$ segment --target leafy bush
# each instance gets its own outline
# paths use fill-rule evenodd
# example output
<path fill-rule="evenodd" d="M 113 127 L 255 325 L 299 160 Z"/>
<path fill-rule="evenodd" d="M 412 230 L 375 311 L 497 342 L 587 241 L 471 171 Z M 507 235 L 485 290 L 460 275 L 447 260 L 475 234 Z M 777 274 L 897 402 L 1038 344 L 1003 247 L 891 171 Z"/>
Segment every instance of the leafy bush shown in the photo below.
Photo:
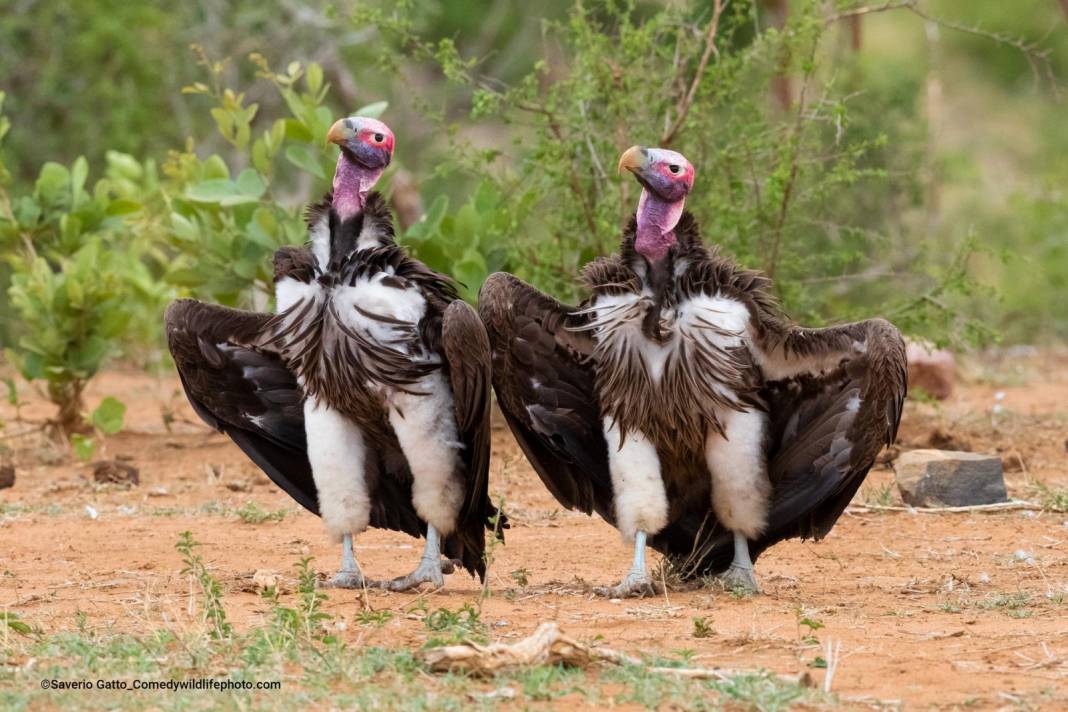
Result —
<path fill-rule="evenodd" d="M 69 167 L 46 162 L 31 192 L 11 196 L 0 182 L 0 240 L 12 273 L 7 295 L 18 323 L 7 356 L 26 380 L 45 380 L 49 397 L 58 407 L 57 425 L 65 435 L 91 428 L 84 416 L 83 389 L 108 358 L 122 352 L 131 355 L 148 346 L 157 353 L 162 344 L 161 316 L 166 303 L 182 292 L 236 306 L 265 307 L 271 294 L 271 255 L 280 245 L 304 242 L 303 199 L 283 199 L 297 187 L 301 193 L 320 194 L 333 170 L 338 150 L 322 151 L 322 139 L 334 117 L 322 104 L 328 90 L 320 66 L 291 63 L 285 73 L 274 73 L 263 58 L 253 54 L 254 63 L 279 93 L 290 113 L 254 138 L 251 125 L 259 107 L 245 102 L 245 95 L 221 86 L 222 64 L 200 56 L 212 83 L 187 86 L 188 93 L 209 95 L 215 102 L 210 110 L 219 130 L 246 168 L 234 171 L 218 153 L 200 159 L 190 142 L 183 151 L 172 151 L 159 172 L 151 159 L 142 163 L 127 155 L 108 151 L 105 175 L 88 190 L 89 164 L 80 157 Z M 381 113 L 386 105 L 379 103 L 359 110 L 367 116 Z M 78 441 L 79 451 L 92 452 L 84 436 Z M 287 167 L 298 171 L 277 169 L 282 156 Z"/>
<path fill-rule="evenodd" d="M 276 119 L 255 139 L 251 125 L 258 112 L 257 103 L 246 103 L 245 94 L 221 86 L 223 63 L 200 57 L 209 74 L 210 85 L 200 82 L 185 88 L 186 93 L 209 96 L 214 104 L 210 110 L 220 134 L 231 146 L 231 162 L 248 165 L 240 170 L 232 170 L 218 153 L 200 160 L 191 143 L 182 151 L 172 151 L 163 168 L 172 204 L 166 236 L 170 256 L 164 278 L 198 296 L 231 305 L 263 306 L 271 291 L 271 256 L 278 247 L 307 240 L 301 211 L 305 198 L 287 198 L 296 185 L 304 196 L 319 196 L 329 183 L 338 149 L 323 151 L 323 138 L 335 117 L 322 103 L 330 87 L 323 83 L 322 67 L 313 63 L 306 68 L 292 62 L 284 73 L 274 73 L 262 56 L 252 55 L 262 77 L 270 81 L 284 101 L 290 115 Z M 385 107 L 364 107 L 364 113 L 381 112 Z M 278 159 L 284 156 L 286 170 L 278 170 Z"/>
<path fill-rule="evenodd" d="M 17 320 L 18 339 L 6 353 L 25 379 L 46 381 L 48 397 L 58 406 L 57 426 L 65 435 L 84 428 L 82 393 L 87 382 L 97 373 L 107 357 L 117 353 L 123 344 L 139 344 L 159 340 L 158 313 L 173 294 L 156 280 L 144 260 L 151 241 L 138 232 L 144 223 L 137 217 L 145 211 L 143 200 L 152 199 L 157 190 L 153 165 L 141 164 L 124 154 L 109 153 L 106 175 L 93 186 L 92 194 L 86 188 L 89 169 L 85 158 L 76 159 L 70 168 L 54 163 L 45 163 L 31 193 L 12 197 L 0 186 L 0 204 L 9 207 L 0 217 L 0 243 L 13 274 L 7 294 Z"/>
<path fill-rule="evenodd" d="M 939 342 L 951 339 L 975 342 L 990 335 L 959 309 L 975 285 L 968 268 L 974 240 L 940 234 L 938 250 L 924 250 L 922 236 L 930 220 L 924 163 L 926 127 L 915 98 L 920 87 L 913 74 L 903 81 L 890 71 L 872 76 L 859 58 L 841 50 L 845 18 L 859 3 L 796 0 L 785 25 L 775 30 L 756 3 L 687 3 L 654 9 L 630 3 L 575 3 L 565 21 L 543 23 L 545 53 L 528 75 L 508 84 L 482 72 L 482 58 L 462 55 L 453 39 L 427 39 L 416 23 L 411 1 L 360 9 L 356 21 L 381 33 L 394 47 L 380 62 L 387 70 L 413 63 L 434 66 L 454 87 L 448 107 L 434 110 L 452 140 L 448 161 L 437 172 L 476 176 L 481 190 L 499 199 L 496 210 L 512 219 L 501 239 L 454 236 L 505 251 L 495 261 L 551 293 L 574 299 L 581 265 L 617 246 L 621 226 L 636 207 L 639 188 L 614 174 L 615 159 L 630 144 L 669 146 L 683 152 L 697 166 L 697 182 L 687 204 L 700 218 L 706 237 L 748 265 L 773 275 L 782 299 L 797 318 L 815 323 L 870 314 L 874 307 Z M 449 122 L 466 111 L 468 124 L 516 127 L 511 152 L 469 145 Z M 440 249 L 455 261 L 459 247 L 447 243 Z"/>

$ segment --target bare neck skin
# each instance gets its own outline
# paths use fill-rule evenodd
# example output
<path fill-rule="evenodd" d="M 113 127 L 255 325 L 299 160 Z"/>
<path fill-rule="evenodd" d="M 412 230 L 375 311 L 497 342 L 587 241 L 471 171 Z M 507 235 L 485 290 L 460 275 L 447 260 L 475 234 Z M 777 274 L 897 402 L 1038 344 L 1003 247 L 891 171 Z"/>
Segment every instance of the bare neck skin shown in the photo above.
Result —
<path fill-rule="evenodd" d="M 682 215 L 685 202 L 684 198 L 674 202 L 667 202 L 643 188 L 637 212 L 637 227 L 635 245 L 636 251 L 652 263 L 659 262 L 666 257 L 671 247 L 677 243 L 674 229 Z"/>
<path fill-rule="evenodd" d="M 332 205 L 342 222 L 362 212 L 366 201 L 367 195 L 381 176 L 383 169 L 369 169 L 350 159 L 342 152 L 339 156 L 333 183 L 333 194 Z"/>

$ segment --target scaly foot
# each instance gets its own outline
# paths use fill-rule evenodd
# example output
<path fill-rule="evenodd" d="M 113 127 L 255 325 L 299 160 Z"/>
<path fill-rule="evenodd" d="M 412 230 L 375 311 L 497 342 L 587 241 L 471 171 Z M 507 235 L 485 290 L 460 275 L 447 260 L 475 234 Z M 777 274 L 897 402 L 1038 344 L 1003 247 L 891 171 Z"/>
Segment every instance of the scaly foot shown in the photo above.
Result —
<path fill-rule="evenodd" d="M 598 587 L 594 589 L 595 594 L 612 599 L 634 597 L 654 596 L 660 594 L 660 587 L 643 571 L 630 571 L 618 585 L 609 587 Z"/>
<path fill-rule="evenodd" d="M 444 575 L 453 573 L 456 567 L 455 562 L 449 559 L 429 560 L 424 558 L 413 572 L 405 576 L 386 581 L 375 582 L 371 585 L 386 590 L 398 592 L 408 591 L 416 588 L 425 583 L 431 584 L 435 590 L 444 587 Z"/>
<path fill-rule="evenodd" d="M 717 575 L 716 578 L 727 589 L 733 591 L 741 591 L 748 594 L 760 594 L 761 592 L 753 568 L 742 566 L 732 563 L 730 567 L 725 571 Z"/>
<path fill-rule="evenodd" d="M 325 587 L 331 588 L 354 589 L 362 589 L 367 583 L 359 570 L 340 570 L 334 577 L 325 583 Z"/>

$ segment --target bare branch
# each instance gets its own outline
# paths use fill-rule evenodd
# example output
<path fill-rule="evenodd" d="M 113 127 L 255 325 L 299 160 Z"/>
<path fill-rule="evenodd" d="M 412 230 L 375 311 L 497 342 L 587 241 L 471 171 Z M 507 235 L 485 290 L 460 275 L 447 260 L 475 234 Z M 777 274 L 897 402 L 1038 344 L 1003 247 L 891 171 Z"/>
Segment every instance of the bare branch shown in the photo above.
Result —
<path fill-rule="evenodd" d="M 720 18 L 726 5 L 726 0 L 714 0 L 713 14 L 705 36 L 705 48 L 687 92 L 680 100 L 676 107 L 676 117 L 674 121 L 661 137 L 660 146 L 669 146 L 682 126 L 694 101 L 698 87 L 709 62 L 713 54 L 718 55 L 718 49 L 716 45 L 716 38 Z"/>
<path fill-rule="evenodd" d="M 904 10 L 941 27 L 983 38 L 1019 51 L 1027 60 L 1036 78 L 1044 78 L 1056 92 L 1058 87 L 1049 55 L 1049 50 L 1040 49 L 1038 43 L 1030 42 L 998 32 L 992 32 L 976 27 L 946 20 L 929 14 L 920 4 L 919 0 L 889 0 L 881 5 L 863 6 L 831 15 L 826 18 L 825 23 L 829 25 L 845 20 L 871 14 L 899 10 Z M 1059 0 L 1059 1 L 1068 18 L 1068 0 Z"/>

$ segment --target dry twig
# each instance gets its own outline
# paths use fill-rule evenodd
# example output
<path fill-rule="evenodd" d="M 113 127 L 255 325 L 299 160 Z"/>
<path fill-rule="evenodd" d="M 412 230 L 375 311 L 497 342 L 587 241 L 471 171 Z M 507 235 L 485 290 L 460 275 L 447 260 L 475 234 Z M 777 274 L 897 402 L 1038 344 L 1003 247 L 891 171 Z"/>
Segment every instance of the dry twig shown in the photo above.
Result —
<path fill-rule="evenodd" d="M 496 643 L 485 645 L 469 641 L 461 644 L 432 648 L 423 652 L 420 656 L 433 672 L 461 671 L 478 676 L 491 676 L 505 671 L 535 666 L 556 664 L 586 668 L 598 663 L 621 665 L 644 665 L 641 660 L 606 646 L 585 644 L 561 632 L 556 622 L 541 623 L 532 635 L 514 644 Z M 752 672 L 711 668 L 647 667 L 650 672 L 690 679 L 710 679 L 725 680 Z M 814 684 L 807 672 L 797 676 L 779 676 L 782 681 L 809 687 Z"/>
<path fill-rule="evenodd" d="M 1019 500 L 1012 501 L 978 505 L 934 507 L 887 506 L 881 505 L 853 505 L 847 508 L 846 512 L 854 514 L 877 511 L 886 511 L 933 514 L 950 513 L 985 512 L 1011 511 L 1016 510 L 1042 511 L 1043 507 L 1035 503 Z"/>

